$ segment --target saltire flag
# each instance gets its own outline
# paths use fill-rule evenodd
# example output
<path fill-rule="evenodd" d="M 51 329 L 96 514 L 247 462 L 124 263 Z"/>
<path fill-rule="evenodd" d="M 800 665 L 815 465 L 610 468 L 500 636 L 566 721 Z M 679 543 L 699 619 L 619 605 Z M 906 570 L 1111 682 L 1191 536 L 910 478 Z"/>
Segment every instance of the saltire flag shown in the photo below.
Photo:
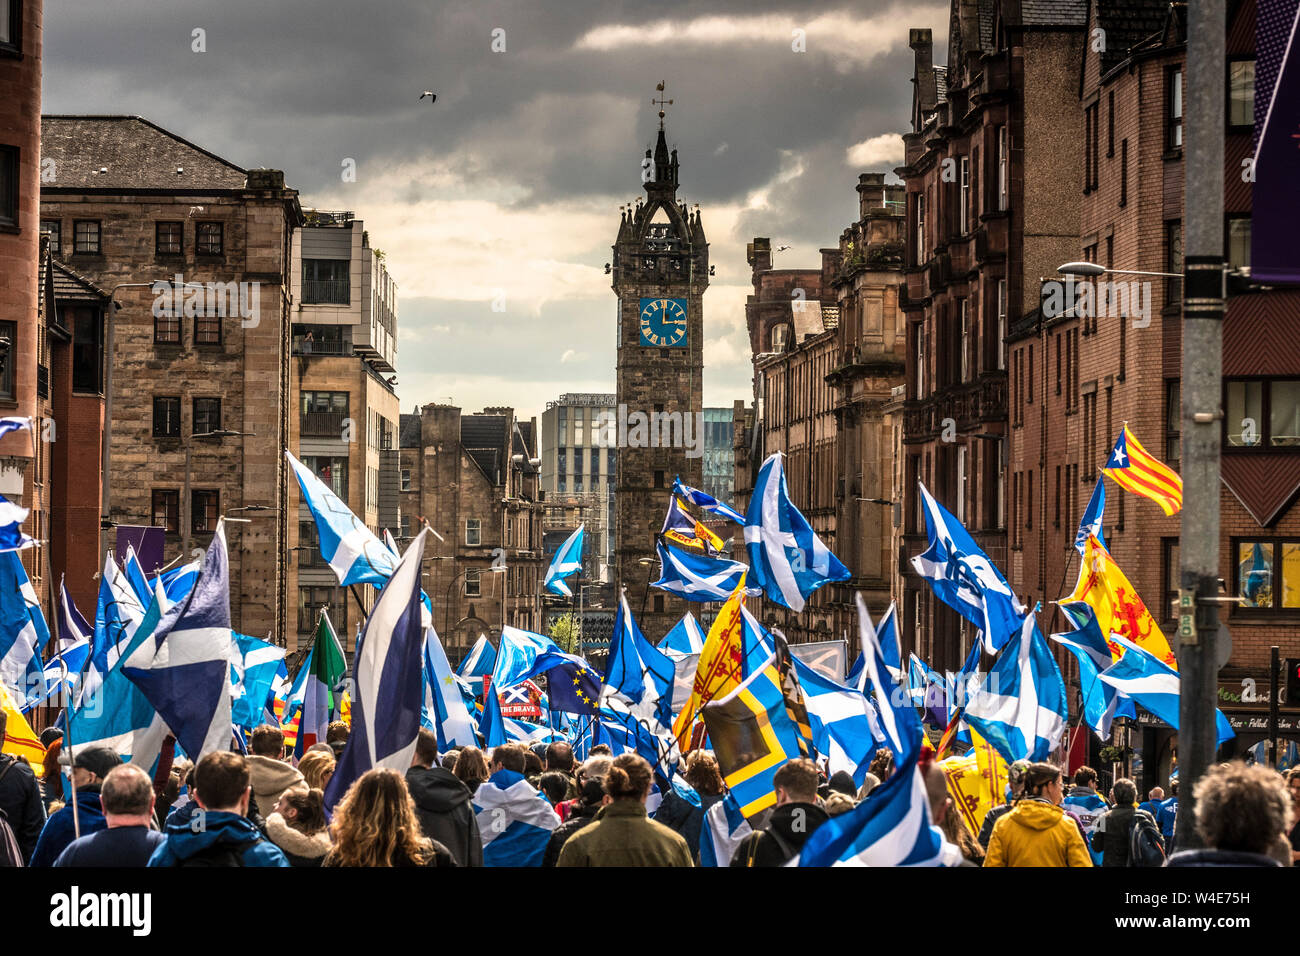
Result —
<path fill-rule="evenodd" d="M 1133 700 L 1175 730 L 1179 728 L 1181 682 L 1178 673 L 1141 647 L 1113 633 L 1110 640 L 1125 649 L 1123 656 L 1100 674 L 1100 679 Z M 1215 712 L 1218 745 L 1236 736 L 1227 718 L 1216 708 Z"/>
<path fill-rule="evenodd" d="M 835 682 L 792 654 L 791 659 L 809 720 L 813 745 L 818 753 L 827 758 L 829 772 L 845 771 L 852 776 L 856 785 L 861 786 L 877 748 L 883 745 L 884 737 L 875 708 L 862 692 Z"/>
<path fill-rule="evenodd" d="M 498 698 L 503 716 L 509 718 L 527 718 L 540 719 L 542 712 L 540 701 L 542 696 L 540 688 L 530 680 L 525 680 L 520 683 L 507 687 L 497 687 Z"/>
<path fill-rule="evenodd" d="M 1021 759 L 1044 761 L 1055 748 L 1066 730 L 1068 719 L 1067 699 L 1064 683 L 1054 657 L 1039 632 L 1033 614 L 1025 617 L 1018 642 L 1009 643 L 998 657 L 981 687 L 965 708 L 964 719 L 977 732 L 1009 763 Z"/>
<path fill-rule="evenodd" d="M 925 508 L 928 543 L 926 552 L 912 558 L 913 567 L 930 585 L 936 596 L 980 629 L 985 651 L 993 655 L 1020 630 L 1027 611 L 1016 597 L 1007 581 L 958 520 L 931 496 L 923 484 L 918 482 Z"/>
<path fill-rule="evenodd" d="M 123 657 L 123 673 L 134 682 L 168 725 L 180 748 L 195 761 L 208 752 L 229 750 L 231 735 L 230 651 L 232 640 L 230 609 L 228 556 L 223 520 L 219 522 L 203 560 L 199 580 L 186 600 L 163 612 L 151 633 Z"/>
<path fill-rule="evenodd" d="M 290 688 L 289 678 L 286 661 L 282 658 L 279 662 L 265 701 L 264 722 L 274 726 L 279 725 L 286 698 Z"/>
<path fill-rule="evenodd" d="M 34 432 L 34 425 L 32 417 L 11 416 L 0 417 L 0 437 L 19 430 L 26 430 L 30 432 Z"/>
<path fill-rule="evenodd" d="M 900 647 L 898 637 L 896 604 L 892 602 L 878 624 L 874 625 L 878 640 L 882 649 L 885 668 L 895 682 L 901 686 L 903 680 Z M 871 690 L 866 681 L 864 669 L 865 655 L 861 652 L 847 675 L 845 683 L 865 694 Z"/>
<path fill-rule="evenodd" d="M 485 635 L 481 634 L 467 656 L 462 660 L 457 670 L 457 674 L 468 681 L 471 688 L 478 694 L 482 694 L 483 678 L 490 676 L 494 671 L 497 651 Z"/>
<path fill-rule="evenodd" d="M 69 700 L 76 691 L 89 658 L 93 629 L 77 608 L 61 579 L 58 599 L 55 606 L 56 653 L 46 665 L 45 672 L 46 696 L 62 691 Z"/>
<path fill-rule="evenodd" d="M 123 572 L 142 606 L 147 607 L 154 597 L 154 591 L 149 582 L 132 545 L 128 543 L 126 552 L 122 564 Z"/>
<path fill-rule="evenodd" d="M 874 691 L 883 729 L 897 762 L 894 773 L 854 809 L 834 817 L 814 830 L 805 843 L 797 860 L 800 866 L 951 866 L 961 864 L 961 851 L 946 842 L 938 828 L 932 825 L 928 797 L 918 764 L 923 729 L 914 709 L 884 667 L 882 650 L 861 595 L 856 596 L 865 668 Z"/>
<path fill-rule="evenodd" d="M 145 616 L 146 608 L 136 596 L 135 592 L 109 552 L 106 556 L 100 583 L 90 658 L 82 685 L 81 694 L 93 693 L 109 670 L 116 664 L 126 646 L 130 644 Z"/>
<path fill-rule="evenodd" d="M 674 663 L 675 673 L 672 700 L 672 711 L 675 716 L 689 701 L 700 654 L 703 648 L 705 636 L 696 619 L 690 612 L 686 612 L 681 619 L 657 645 Z"/>
<path fill-rule="evenodd" d="M 498 694 L 491 677 L 484 679 L 483 707 L 478 716 L 478 732 L 483 739 L 485 748 L 490 748 L 509 743 L 510 739 L 507 734 Z"/>
<path fill-rule="evenodd" d="M 627 599 L 622 595 L 611 640 L 600 700 L 601 710 L 628 729 L 633 738 L 636 751 L 660 774 L 667 780 L 682 755 L 672 731 L 672 699 L 676 673 L 674 660 L 647 641 L 634 620 Z"/>
<path fill-rule="evenodd" d="M 43 776 L 43 763 L 45 756 L 45 748 L 19 707 L 18 702 L 4 685 L 0 683 L 0 712 L 5 716 L 3 736 L 0 740 L 0 753 L 24 757 L 37 776 Z"/>
<path fill-rule="evenodd" d="M 1136 494 L 1146 497 L 1160 505 L 1166 515 L 1172 515 L 1182 508 L 1182 481 L 1180 476 L 1166 465 L 1147 452 L 1125 424 L 1103 469 L 1103 474 L 1108 475 L 1122 487 Z"/>
<path fill-rule="evenodd" d="M 1097 820 L 1109 807 L 1107 801 L 1097 793 L 1091 791 L 1079 793 L 1068 790 L 1063 794 L 1062 809 L 1076 818 L 1083 831 L 1085 844 L 1092 858 L 1094 866 L 1103 866 L 1103 852 L 1092 847 L 1092 838 L 1097 826 Z"/>
<path fill-rule="evenodd" d="M 285 659 L 285 649 L 247 635 L 232 633 L 230 666 L 232 690 L 231 719 L 236 726 L 251 729 L 262 722 L 267 701 Z"/>
<path fill-rule="evenodd" d="M 300 486 L 303 501 L 309 509 L 316 524 L 320 553 L 338 578 L 340 586 L 368 583 L 382 588 L 394 572 L 399 560 L 395 554 L 367 528 L 332 490 L 286 449 L 285 454 Z"/>
<path fill-rule="evenodd" d="M 743 681 L 745 653 L 743 627 L 743 606 L 744 582 L 742 577 L 735 590 L 720 610 L 711 626 L 699 658 L 690 698 L 674 720 L 672 729 L 680 748 L 686 749 L 699 710 L 709 701 L 730 691 Z"/>
<path fill-rule="evenodd" d="M 0 683 L 13 691 L 15 698 L 21 702 L 46 696 L 46 686 L 41 651 L 50 638 L 49 630 L 38 599 L 17 553 L 13 551 L 0 552 Z"/>
<path fill-rule="evenodd" d="M 777 798 L 771 781 L 776 770 L 789 759 L 802 756 L 800 731 L 790 717 L 775 653 L 741 684 L 728 693 L 705 704 L 701 711 L 724 781 L 743 814 L 749 818 L 774 805 Z"/>
<path fill-rule="evenodd" d="M 478 746 L 474 724 L 464 700 L 458 680 L 452 671 L 440 638 L 432 627 L 425 630 L 423 670 L 425 692 L 424 706 L 438 740 L 438 750 L 443 753 L 455 747 Z"/>
<path fill-rule="evenodd" d="M 1100 673 L 1110 667 L 1114 660 L 1110 647 L 1101 632 L 1093 608 L 1079 601 L 1067 609 L 1067 617 L 1075 627 L 1073 631 L 1050 634 L 1051 639 L 1065 646 L 1078 661 L 1084 720 L 1102 742 L 1109 739 L 1113 719 L 1117 716 L 1136 716 L 1131 703 L 1113 687 L 1100 679 Z M 1081 617 L 1085 623 L 1078 624 Z"/>
<path fill-rule="evenodd" d="M 572 598 L 572 592 L 564 578 L 575 573 L 580 573 L 582 569 L 582 556 L 585 528 L 585 523 L 574 531 L 557 550 L 546 573 L 542 586 L 552 593 Z"/>
<path fill-rule="evenodd" d="M 1099 475 L 1090 500 L 1081 517 L 1079 528 L 1076 534 L 1075 547 L 1081 556 L 1085 555 L 1087 538 L 1092 534 L 1105 547 L 1102 524 L 1104 516 L 1106 497 L 1103 477 Z"/>
<path fill-rule="evenodd" d="M 733 856 L 741 844 L 753 831 L 733 796 L 728 793 L 723 799 L 717 802 L 704 814 L 699 843 L 699 867 L 728 867 Z"/>
<path fill-rule="evenodd" d="M 828 583 L 849 579 L 850 572 L 816 535 L 811 526 L 790 500 L 783 467 L 783 455 L 777 451 L 764 462 L 756 478 L 745 522 L 744 536 L 755 582 L 763 589 L 769 599 L 800 613 L 809 594 Z"/>
<path fill-rule="evenodd" d="M 473 805 L 483 846 L 483 865 L 493 867 L 540 867 L 550 835 L 560 823 L 558 816 L 544 795 L 527 783 L 523 775 L 503 768 L 499 770 L 477 788 L 473 798 Z"/>
<path fill-rule="evenodd" d="M 161 584 L 167 601 L 173 603 L 183 600 L 197 581 L 201 564 L 197 560 L 186 564 L 161 572 L 155 580 L 156 584 Z"/>
<path fill-rule="evenodd" d="M 410 767 L 420 725 L 420 711 L 424 696 L 423 662 L 424 636 L 421 620 L 420 570 L 428 531 L 426 527 L 416 536 L 402 556 L 366 620 L 359 647 L 355 654 L 355 676 L 351 734 L 325 791 L 325 807 L 331 811 L 350 786 L 366 772 L 376 768 L 391 768 L 403 774 Z"/>
<path fill-rule="evenodd" d="M 525 744 L 544 743 L 567 740 L 563 734 L 546 725 L 520 719 L 504 717 L 503 724 L 508 742 Z"/>
<path fill-rule="evenodd" d="M 918 707 L 922 712 L 924 721 L 934 726 L 945 727 L 949 724 L 952 709 L 949 702 L 946 682 L 942 676 L 914 654 L 909 654 L 909 688 L 914 706 Z"/>
<path fill-rule="evenodd" d="M 505 625 L 500 636 L 491 683 L 498 689 L 504 689 L 541 674 L 553 667 L 570 659 L 550 637 Z"/>
<path fill-rule="evenodd" d="M 572 660 L 557 665 L 547 670 L 547 678 L 551 711 L 567 714 L 593 716 L 597 714 L 601 698 L 602 679 L 599 673 L 580 657 L 573 656 Z"/>
<path fill-rule="evenodd" d="M 683 600 L 701 602 L 726 601 L 748 570 L 745 564 L 727 559 L 687 553 L 657 540 L 656 549 L 660 564 L 660 578 L 650 586 L 675 594 Z"/>
<path fill-rule="evenodd" d="M 745 517 L 733 508 L 710 495 L 682 483 L 678 475 L 674 481 L 672 492 L 675 497 L 679 497 L 706 511 L 726 517 L 742 525 L 746 524 Z"/>
<path fill-rule="evenodd" d="M 677 497 L 672 495 L 661 533 L 662 537 L 675 544 L 690 548 L 695 548 L 707 554 L 716 554 L 722 550 L 723 540 L 685 511 Z"/>
<path fill-rule="evenodd" d="M 12 552 L 35 547 L 39 542 L 22 532 L 22 526 L 29 516 L 29 510 L 11 502 L 0 494 L 0 552 Z"/>
<path fill-rule="evenodd" d="M 346 657 L 326 609 L 322 608 L 319 615 L 310 658 L 310 666 L 301 686 L 302 714 L 293 752 L 300 757 L 312 745 L 325 739 L 329 724 L 340 708 L 342 691 L 347 670 Z"/>
<path fill-rule="evenodd" d="M 1076 602 L 1083 602 L 1092 608 L 1096 615 L 1098 627 L 1103 636 L 1116 634 L 1140 646 L 1176 671 L 1177 663 L 1169 643 L 1141 598 L 1108 551 L 1094 537 L 1089 537 L 1074 591 L 1059 602 L 1062 608 L 1075 619 L 1076 626 L 1087 622 L 1076 612 L 1072 613 L 1070 606 Z M 1118 643 L 1111 641 L 1112 658 L 1117 660 L 1123 653 Z"/>

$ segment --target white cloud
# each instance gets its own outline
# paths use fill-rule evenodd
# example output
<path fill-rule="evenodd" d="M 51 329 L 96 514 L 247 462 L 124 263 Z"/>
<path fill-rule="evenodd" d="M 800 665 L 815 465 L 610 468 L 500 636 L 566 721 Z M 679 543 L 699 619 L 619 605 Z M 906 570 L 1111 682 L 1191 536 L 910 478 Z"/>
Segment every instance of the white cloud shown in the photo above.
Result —
<path fill-rule="evenodd" d="M 846 152 L 846 160 L 849 165 L 861 168 L 877 168 L 883 165 L 890 166 L 902 164 L 906 158 L 901 134 L 887 133 L 871 137 L 848 148 Z"/>

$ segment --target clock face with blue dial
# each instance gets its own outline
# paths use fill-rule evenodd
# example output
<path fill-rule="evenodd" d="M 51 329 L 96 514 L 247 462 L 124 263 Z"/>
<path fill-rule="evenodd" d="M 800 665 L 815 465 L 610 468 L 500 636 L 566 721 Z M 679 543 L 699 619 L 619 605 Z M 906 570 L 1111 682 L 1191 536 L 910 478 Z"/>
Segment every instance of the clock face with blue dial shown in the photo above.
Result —
<path fill-rule="evenodd" d="M 687 343 L 687 300 L 670 298 L 640 298 L 640 342 L 641 346 L 664 347 L 685 347 Z"/>

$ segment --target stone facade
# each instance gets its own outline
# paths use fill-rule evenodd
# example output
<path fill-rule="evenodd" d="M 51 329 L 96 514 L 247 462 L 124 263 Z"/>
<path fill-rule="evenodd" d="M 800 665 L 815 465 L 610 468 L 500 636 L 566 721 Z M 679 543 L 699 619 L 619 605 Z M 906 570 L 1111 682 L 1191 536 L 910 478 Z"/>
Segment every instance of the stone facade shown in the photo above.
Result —
<path fill-rule="evenodd" d="M 616 431 L 617 399 L 612 393 L 566 393 L 548 402 L 541 419 L 541 481 L 546 503 L 545 530 L 548 536 L 548 559 L 555 546 L 550 543 L 551 533 L 567 528 L 570 533 L 580 524 L 585 525 L 584 576 L 602 582 L 610 582 L 614 572 L 614 494 L 618 452 Z"/>

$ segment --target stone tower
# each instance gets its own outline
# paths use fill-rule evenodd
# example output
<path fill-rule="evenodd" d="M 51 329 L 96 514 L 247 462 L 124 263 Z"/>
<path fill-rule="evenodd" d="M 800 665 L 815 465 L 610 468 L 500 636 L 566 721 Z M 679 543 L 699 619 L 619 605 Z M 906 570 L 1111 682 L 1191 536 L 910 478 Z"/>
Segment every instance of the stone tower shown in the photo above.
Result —
<path fill-rule="evenodd" d="M 618 441 L 615 504 L 615 580 L 625 587 L 629 604 L 647 638 L 656 643 L 688 608 L 700 612 L 702 604 L 681 601 L 647 585 L 659 576 L 654 544 L 668 507 L 674 476 L 698 488 L 702 475 L 703 296 L 709 280 L 708 248 L 698 210 L 692 213 L 677 197 L 679 167 L 676 149 L 668 150 L 661 111 L 656 147 L 642 161 L 645 197 L 624 208 L 613 252 L 612 287 L 618 298 L 617 361 Z"/>

